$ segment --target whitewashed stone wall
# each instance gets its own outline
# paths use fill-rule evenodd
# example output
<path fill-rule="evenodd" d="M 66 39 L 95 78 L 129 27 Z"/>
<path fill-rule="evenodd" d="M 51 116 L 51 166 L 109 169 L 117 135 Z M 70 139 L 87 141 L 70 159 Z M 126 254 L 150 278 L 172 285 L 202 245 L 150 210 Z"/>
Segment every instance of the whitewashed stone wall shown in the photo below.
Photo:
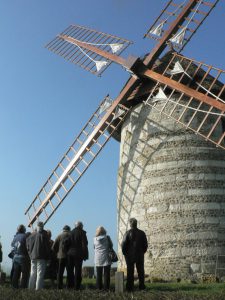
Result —
<path fill-rule="evenodd" d="M 141 104 L 134 108 L 124 123 L 121 134 L 120 163 L 118 174 L 118 222 L 119 254 L 120 260 L 118 269 L 125 269 L 125 262 L 121 253 L 120 245 L 124 234 L 128 227 L 128 220 L 132 217 L 137 218 L 139 228 L 145 231 L 148 239 L 149 249 L 145 256 L 145 271 L 149 276 L 167 280 L 176 279 L 190 279 L 205 274 L 215 274 L 216 254 L 225 254 L 225 151 L 217 148 L 212 144 L 199 137 L 192 132 L 184 129 L 174 122 L 147 106 Z"/>

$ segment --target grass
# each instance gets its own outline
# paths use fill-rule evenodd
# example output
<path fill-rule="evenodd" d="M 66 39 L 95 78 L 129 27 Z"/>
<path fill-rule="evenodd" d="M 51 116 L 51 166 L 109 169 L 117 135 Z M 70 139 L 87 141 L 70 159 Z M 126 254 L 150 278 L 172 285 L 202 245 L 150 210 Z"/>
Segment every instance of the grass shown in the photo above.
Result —
<path fill-rule="evenodd" d="M 159 295 L 161 293 L 165 295 L 167 294 L 170 298 L 167 299 L 225 299 L 225 284 L 221 283 L 206 283 L 202 284 L 180 283 L 155 283 L 153 284 L 148 284 L 147 290 L 150 292 L 155 293 Z"/>
<path fill-rule="evenodd" d="M 83 291 L 59 290 L 47 288 L 40 291 L 22 290 L 18 290 L 12 289 L 8 283 L 0 286 L 0 300 L 53 300 L 89 300 L 94 299 L 101 300 L 105 299 L 109 300 L 113 299 L 117 300 L 156 300 L 160 299 L 165 300 L 187 300 L 191 299 L 206 300 L 225 300 L 225 284 L 221 283 L 200 284 L 182 283 L 147 283 L 145 291 L 140 292 L 137 290 L 133 293 L 116 294 L 114 291 L 114 285 L 112 282 L 111 291 L 107 292 L 99 291 L 95 289 L 95 279 L 85 279 L 83 282 Z"/>

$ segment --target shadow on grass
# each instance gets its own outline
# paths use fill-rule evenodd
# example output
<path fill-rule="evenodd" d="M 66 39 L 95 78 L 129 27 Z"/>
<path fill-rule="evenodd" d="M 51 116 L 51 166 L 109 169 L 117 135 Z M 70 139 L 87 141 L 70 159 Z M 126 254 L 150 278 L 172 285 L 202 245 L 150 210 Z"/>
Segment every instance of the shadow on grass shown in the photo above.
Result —
<path fill-rule="evenodd" d="M 180 292 L 198 294 L 203 294 L 201 293 L 208 294 L 212 294 L 224 292 L 225 294 L 225 285 L 221 283 L 203 284 L 184 284 L 176 283 L 178 284 L 170 283 L 166 283 L 168 284 L 162 283 L 154 283 L 152 284 L 148 284 L 147 287 L 147 291 L 152 292 Z"/>

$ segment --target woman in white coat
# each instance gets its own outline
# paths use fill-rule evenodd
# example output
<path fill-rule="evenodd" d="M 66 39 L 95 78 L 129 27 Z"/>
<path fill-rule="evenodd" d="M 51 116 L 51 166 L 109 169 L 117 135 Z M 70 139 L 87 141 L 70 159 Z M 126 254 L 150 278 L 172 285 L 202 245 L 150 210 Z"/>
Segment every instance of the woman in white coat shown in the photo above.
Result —
<path fill-rule="evenodd" d="M 109 251 L 113 246 L 112 242 L 109 236 L 106 235 L 106 231 L 103 226 L 99 226 L 96 230 L 96 235 L 94 238 L 95 261 L 95 263 L 97 276 L 96 285 L 98 289 L 102 289 L 102 287 L 106 290 L 108 290 L 110 286 L 110 274 L 111 262 L 109 258 Z M 104 278 L 103 283 L 102 285 L 102 278 Z"/>

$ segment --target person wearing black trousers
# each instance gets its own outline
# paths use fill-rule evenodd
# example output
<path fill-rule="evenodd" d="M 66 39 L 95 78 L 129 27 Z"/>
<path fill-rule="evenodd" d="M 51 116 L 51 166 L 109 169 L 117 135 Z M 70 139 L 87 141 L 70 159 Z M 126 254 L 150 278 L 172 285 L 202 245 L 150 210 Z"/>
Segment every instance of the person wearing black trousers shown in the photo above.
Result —
<path fill-rule="evenodd" d="M 95 261 L 95 263 L 97 276 L 96 283 L 97 288 L 101 290 L 103 287 L 105 291 L 106 290 L 109 290 L 110 286 L 110 275 L 111 263 L 112 263 L 109 257 L 109 251 L 113 246 L 113 244 L 110 237 L 106 235 L 106 231 L 103 226 L 99 226 L 96 231 L 96 235 L 94 238 Z M 102 283 L 102 277 L 104 278 Z"/>
<path fill-rule="evenodd" d="M 52 250 L 56 253 L 58 261 L 57 283 L 57 288 L 62 290 L 63 286 L 63 276 L 65 268 L 66 268 L 67 274 L 68 277 L 67 262 L 67 250 L 68 252 L 67 246 L 66 244 L 70 237 L 70 227 L 67 225 L 66 224 L 63 228 L 63 232 L 59 235 L 57 237 L 52 247 Z M 68 285 L 68 281 L 67 279 L 67 283 Z"/>
<path fill-rule="evenodd" d="M 134 217 L 129 220 L 130 225 L 130 229 L 125 234 L 123 238 L 122 245 L 122 251 L 125 258 L 126 263 L 127 267 L 127 282 L 126 287 L 127 291 L 133 291 L 134 285 L 134 270 L 135 264 L 137 270 L 139 282 L 139 289 L 141 290 L 145 289 L 144 278 L 144 255 L 147 250 L 148 246 L 147 239 L 145 233 L 141 230 L 137 228 L 137 221 Z"/>
<path fill-rule="evenodd" d="M 82 278 L 82 267 L 83 261 L 88 259 L 88 242 L 86 234 L 86 231 L 83 230 L 83 226 L 82 222 L 78 221 L 75 225 L 75 228 L 71 231 L 70 238 L 68 241 L 67 263 L 68 281 L 68 288 L 75 288 L 75 290 L 80 290 L 81 286 Z"/>

